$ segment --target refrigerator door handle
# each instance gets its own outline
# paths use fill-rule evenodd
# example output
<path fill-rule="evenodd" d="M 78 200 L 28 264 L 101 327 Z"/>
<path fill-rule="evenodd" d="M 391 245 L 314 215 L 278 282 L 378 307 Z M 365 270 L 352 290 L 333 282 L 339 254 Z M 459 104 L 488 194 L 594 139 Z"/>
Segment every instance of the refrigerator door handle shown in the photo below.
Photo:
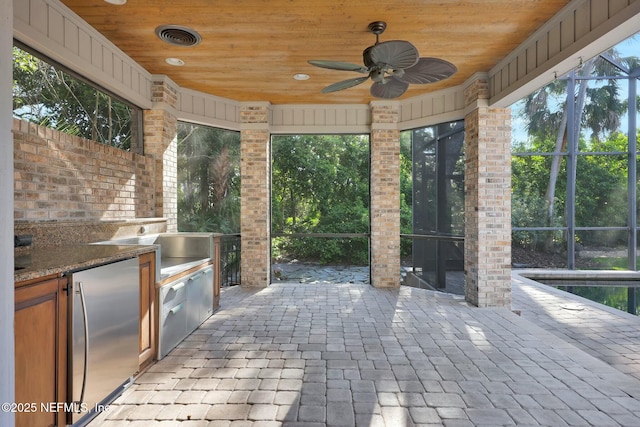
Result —
<path fill-rule="evenodd" d="M 87 380 L 88 368 L 89 339 L 87 312 L 86 306 L 85 295 L 82 282 L 77 282 L 78 286 L 77 294 L 79 292 L 82 311 L 84 334 L 84 361 L 83 378 L 81 392 L 80 397 L 78 403 L 78 409 L 84 401 Z"/>

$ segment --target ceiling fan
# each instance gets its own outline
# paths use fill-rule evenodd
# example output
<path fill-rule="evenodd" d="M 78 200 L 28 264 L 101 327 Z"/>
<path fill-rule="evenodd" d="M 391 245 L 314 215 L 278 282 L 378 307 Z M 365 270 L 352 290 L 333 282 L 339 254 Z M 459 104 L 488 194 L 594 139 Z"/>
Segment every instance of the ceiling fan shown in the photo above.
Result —
<path fill-rule="evenodd" d="M 363 51 L 364 66 L 345 62 L 325 60 L 308 60 L 310 64 L 318 67 L 336 70 L 360 72 L 368 75 L 338 82 L 325 87 L 321 93 L 329 93 L 353 87 L 365 82 L 370 78 L 373 82 L 370 91 L 371 95 L 377 98 L 390 99 L 401 96 L 407 89 L 410 84 L 419 84 L 432 83 L 448 78 L 456 72 L 457 68 L 451 63 L 441 59 L 429 57 L 420 57 L 416 47 L 408 41 L 398 40 L 379 42 L 379 35 L 385 31 L 387 24 L 383 21 L 376 21 L 368 24 L 368 30 L 376 36 L 376 43 Z"/>

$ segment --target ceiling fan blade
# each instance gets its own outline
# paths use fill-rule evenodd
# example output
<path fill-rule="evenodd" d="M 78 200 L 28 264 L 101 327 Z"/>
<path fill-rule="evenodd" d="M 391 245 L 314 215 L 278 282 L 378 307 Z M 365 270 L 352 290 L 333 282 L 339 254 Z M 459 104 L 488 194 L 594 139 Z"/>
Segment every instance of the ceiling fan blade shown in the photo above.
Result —
<path fill-rule="evenodd" d="M 450 62 L 438 58 L 424 57 L 419 59 L 417 63 L 413 66 L 404 70 L 404 74 L 400 73 L 398 75 L 394 75 L 395 78 L 407 83 L 414 84 L 423 84 L 436 82 L 447 78 L 457 72 L 457 68 Z"/>
<path fill-rule="evenodd" d="M 360 84 L 364 82 L 370 78 L 368 76 L 364 77 L 360 77 L 346 80 L 335 83 L 328 86 L 321 90 L 322 93 L 329 93 L 349 88 Z"/>
<path fill-rule="evenodd" d="M 371 87 L 370 91 L 371 95 L 378 98 L 389 99 L 395 98 L 401 96 L 408 88 L 409 84 L 391 77 L 390 79 L 387 79 L 386 83 L 378 82 L 374 82 Z"/>
<path fill-rule="evenodd" d="M 408 41 L 396 40 L 381 42 L 371 47 L 369 54 L 372 60 L 376 64 L 386 64 L 393 69 L 403 69 L 411 67 L 417 63 L 419 58 L 419 54 L 415 46 Z"/>
<path fill-rule="evenodd" d="M 328 69 L 350 71 L 355 71 L 363 73 L 368 73 L 369 71 L 367 68 L 361 65 L 344 62 L 325 60 L 309 60 L 308 63 L 315 66 Z"/>

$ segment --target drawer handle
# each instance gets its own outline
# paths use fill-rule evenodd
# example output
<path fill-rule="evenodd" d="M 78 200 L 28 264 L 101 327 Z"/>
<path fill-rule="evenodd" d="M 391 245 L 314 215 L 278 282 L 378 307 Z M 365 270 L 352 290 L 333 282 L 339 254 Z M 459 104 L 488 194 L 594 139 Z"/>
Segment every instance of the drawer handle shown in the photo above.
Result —
<path fill-rule="evenodd" d="M 175 314 L 182 309 L 183 304 L 180 304 L 172 308 L 169 312 L 169 314 Z"/>
<path fill-rule="evenodd" d="M 185 283 L 183 282 L 181 282 L 177 284 L 172 286 L 171 289 L 172 290 L 175 292 L 176 292 L 185 286 Z"/>
<path fill-rule="evenodd" d="M 198 280 L 201 276 L 203 276 L 204 273 L 201 272 L 201 273 L 196 274 L 192 276 L 187 280 L 192 281 Z"/>

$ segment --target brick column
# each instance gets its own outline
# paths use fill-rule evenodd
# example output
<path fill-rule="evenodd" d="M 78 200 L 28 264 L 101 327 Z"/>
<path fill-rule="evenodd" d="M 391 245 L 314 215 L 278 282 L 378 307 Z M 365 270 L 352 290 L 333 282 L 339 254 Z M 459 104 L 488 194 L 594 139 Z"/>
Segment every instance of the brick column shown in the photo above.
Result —
<path fill-rule="evenodd" d="M 371 208 L 371 280 L 374 287 L 400 287 L 400 133 L 397 126 L 399 115 L 399 103 L 395 101 L 375 101 L 371 103 L 372 114 L 371 137 Z"/>
<path fill-rule="evenodd" d="M 175 111 L 177 103 L 177 90 L 175 85 L 167 79 L 160 78 L 152 83 L 152 93 L 153 109 L 143 111 L 144 123 L 144 155 L 153 157 L 155 161 L 155 216 L 167 218 L 167 232 L 177 232 L 177 120 Z"/>
<path fill-rule="evenodd" d="M 241 106 L 240 117 L 241 125 L 241 256 L 242 286 L 253 287 L 267 287 L 270 281 L 270 193 L 269 189 L 271 168 L 270 159 L 270 134 L 269 125 L 270 103 L 246 103 Z"/>
<path fill-rule="evenodd" d="M 510 109 L 498 109 L 488 108 L 488 78 L 484 75 L 475 75 L 468 83 L 464 93 L 466 109 L 465 124 L 465 244 L 464 252 L 465 278 L 465 297 L 468 302 L 479 307 L 511 307 L 511 161 L 510 146 L 511 140 Z"/>

